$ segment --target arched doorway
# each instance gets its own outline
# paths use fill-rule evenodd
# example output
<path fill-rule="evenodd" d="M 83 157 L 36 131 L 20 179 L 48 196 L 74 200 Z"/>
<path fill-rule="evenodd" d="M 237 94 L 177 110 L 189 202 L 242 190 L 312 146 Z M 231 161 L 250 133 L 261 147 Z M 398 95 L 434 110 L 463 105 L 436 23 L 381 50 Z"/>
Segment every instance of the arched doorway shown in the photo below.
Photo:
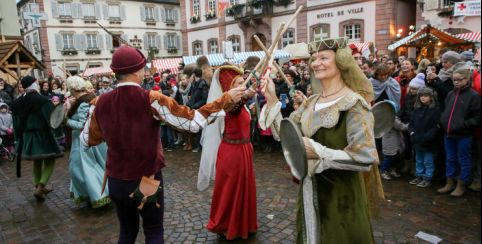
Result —
<path fill-rule="evenodd" d="M 258 44 L 254 38 L 254 34 L 251 38 L 251 50 L 254 51 L 262 51 L 262 49 Z M 260 33 L 256 33 L 256 34 L 263 44 L 264 45 L 266 46 L 266 39 L 265 35 L 264 35 Z"/>

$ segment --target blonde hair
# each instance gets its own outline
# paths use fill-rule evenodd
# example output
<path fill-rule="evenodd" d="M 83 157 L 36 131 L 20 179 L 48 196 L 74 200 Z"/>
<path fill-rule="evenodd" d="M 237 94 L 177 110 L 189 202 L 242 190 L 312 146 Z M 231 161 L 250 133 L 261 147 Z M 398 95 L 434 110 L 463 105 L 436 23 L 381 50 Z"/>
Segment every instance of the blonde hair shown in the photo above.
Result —
<path fill-rule="evenodd" d="M 85 91 L 87 88 L 87 84 L 85 80 L 79 76 L 70 76 L 66 81 L 67 85 L 67 88 L 70 92 L 71 90 L 78 91 Z"/>

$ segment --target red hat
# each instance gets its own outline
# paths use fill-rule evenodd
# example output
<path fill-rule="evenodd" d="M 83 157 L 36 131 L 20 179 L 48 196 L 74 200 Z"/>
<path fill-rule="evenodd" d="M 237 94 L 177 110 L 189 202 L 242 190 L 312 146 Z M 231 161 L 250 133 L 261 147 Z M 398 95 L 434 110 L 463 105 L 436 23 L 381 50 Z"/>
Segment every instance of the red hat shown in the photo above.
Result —
<path fill-rule="evenodd" d="M 152 89 L 152 90 L 157 91 L 161 90 L 160 89 L 160 86 L 156 85 L 154 85 Z"/>
<path fill-rule="evenodd" d="M 244 74 L 241 70 L 236 67 L 232 66 L 222 66 L 221 68 L 220 66 L 219 77 L 219 81 L 221 86 L 223 90 L 223 92 L 230 90 L 233 81 L 237 76 L 241 76 Z"/>
<path fill-rule="evenodd" d="M 357 53 L 361 53 L 360 52 L 355 44 L 351 43 L 353 44 L 349 44 L 349 47 L 352 51 L 352 55 L 353 55 Z"/>
<path fill-rule="evenodd" d="M 127 74 L 134 73 L 140 70 L 145 67 L 147 61 L 143 54 L 137 49 L 127 46 L 122 46 L 115 51 L 112 58 L 112 62 L 110 68 L 117 74 Z"/>
<path fill-rule="evenodd" d="M 158 83 L 159 83 L 161 79 L 160 76 L 155 76 L 154 79 L 155 82 Z"/>

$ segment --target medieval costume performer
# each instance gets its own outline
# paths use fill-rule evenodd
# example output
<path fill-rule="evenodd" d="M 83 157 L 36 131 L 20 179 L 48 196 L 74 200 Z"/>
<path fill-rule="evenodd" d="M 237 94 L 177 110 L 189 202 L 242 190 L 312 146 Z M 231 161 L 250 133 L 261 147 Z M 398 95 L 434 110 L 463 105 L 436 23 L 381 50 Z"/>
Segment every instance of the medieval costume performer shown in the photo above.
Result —
<path fill-rule="evenodd" d="M 210 180 L 213 176 L 215 166 L 215 183 L 212 199 L 210 216 L 207 226 L 208 230 L 225 236 L 228 241 L 239 237 L 247 240 L 249 234 L 257 232 L 256 188 L 253 161 L 253 148 L 250 138 L 250 131 L 251 115 L 243 101 L 234 109 L 226 114 L 225 118 L 219 118 L 205 129 L 203 133 L 203 145 L 206 145 L 202 152 L 198 181 L 198 189 L 203 190 L 207 188 Z M 214 74 L 209 93 L 208 102 L 218 98 L 225 92 L 243 84 L 242 71 L 236 67 L 226 65 L 219 68 Z"/>
<path fill-rule="evenodd" d="M 108 147 L 106 165 L 106 175 L 108 182 L 109 196 L 115 204 L 120 225 L 119 243 L 135 243 L 139 228 L 139 215 L 142 216 L 145 239 L 145 243 L 164 243 L 163 236 L 163 224 L 164 200 L 161 168 L 165 166 L 163 153 L 159 133 L 159 119 L 181 130 L 196 132 L 206 125 L 213 119 L 226 113 L 221 110 L 229 111 L 228 107 L 231 107 L 240 100 L 246 90 L 241 88 L 231 90 L 216 100 L 196 110 L 192 110 L 185 106 L 178 105 L 174 99 L 157 91 L 147 91 L 141 88 L 146 60 L 143 54 L 135 48 L 124 46 L 117 49 L 112 58 L 111 68 L 115 73 L 119 82 L 116 89 L 99 97 L 91 102 L 90 115 L 81 134 L 81 141 L 84 145 L 92 146 L 97 145 L 105 141 Z"/>
<path fill-rule="evenodd" d="M 102 193 L 102 183 L 105 171 L 105 164 L 107 153 L 107 145 L 103 143 L 87 149 L 82 146 L 80 142 L 80 135 L 88 116 L 90 105 L 90 101 L 95 98 L 95 94 L 87 92 L 87 82 L 78 76 L 72 76 L 67 79 L 67 85 L 70 92 L 76 99 L 67 114 L 67 124 L 72 130 L 72 143 L 69 161 L 69 172 L 71 176 L 70 190 L 71 196 L 76 203 L 87 202 L 94 208 L 102 207 L 110 203 L 107 190 Z"/>
<path fill-rule="evenodd" d="M 63 157 L 63 155 L 54 137 L 50 123 L 50 115 L 54 108 L 50 98 L 40 94 L 40 87 L 38 82 L 34 77 L 26 76 L 21 81 L 22 86 L 26 89 L 25 93 L 15 100 L 12 105 L 13 124 L 15 139 L 17 141 L 16 152 L 18 156 L 17 161 L 17 176 L 20 176 L 20 159 L 34 161 L 33 169 L 34 183 L 36 188 L 34 194 L 37 200 L 41 201 L 45 199 L 45 195 L 51 191 L 45 187 L 53 172 L 55 162 L 55 158 Z"/>
<path fill-rule="evenodd" d="M 290 119 L 299 125 L 302 132 L 308 159 L 308 174 L 303 179 L 291 164 L 291 173 L 301 181 L 298 200 L 297 219 L 297 243 L 374 243 L 370 219 L 369 203 L 375 204 L 374 200 L 383 198 L 383 192 L 377 168 L 378 160 L 373 131 L 374 121 L 370 104 L 373 99 L 373 88 L 351 55 L 346 38 L 316 41 L 309 45 L 311 55 L 310 66 L 313 72 L 311 82 L 315 94 L 308 98 L 302 97 L 303 103 L 290 115 Z M 274 135 L 278 139 L 281 117 L 280 108 L 281 104 L 276 97 L 273 83 L 269 80 L 263 83 L 267 104 L 262 110 L 260 118 L 260 127 L 265 128 L 271 127 Z"/>

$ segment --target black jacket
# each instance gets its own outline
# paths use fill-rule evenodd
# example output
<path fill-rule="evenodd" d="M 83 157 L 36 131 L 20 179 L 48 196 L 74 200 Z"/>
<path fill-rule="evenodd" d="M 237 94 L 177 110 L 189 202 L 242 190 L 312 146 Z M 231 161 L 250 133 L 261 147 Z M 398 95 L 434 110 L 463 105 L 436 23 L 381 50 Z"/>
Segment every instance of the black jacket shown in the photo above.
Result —
<path fill-rule="evenodd" d="M 187 105 L 191 108 L 193 109 L 197 109 L 201 107 L 206 104 L 208 96 L 209 90 L 209 86 L 206 80 L 202 79 L 200 79 L 192 83 L 190 91 L 191 98 L 189 100 Z"/>
<path fill-rule="evenodd" d="M 436 91 L 437 95 L 438 101 L 440 104 L 441 109 L 444 109 L 445 104 L 444 103 L 445 100 L 449 92 L 454 89 L 454 87 L 452 79 L 448 79 L 445 81 L 443 81 L 438 77 L 430 81 L 426 81 L 426 86 L 430 87 Z"/>
<path fill-rule="evenodd" d="M 440 119 L 441 111 L 438 106 L 431 108 L 427 106 L 423 106 L 415 109 L 411 114 L 408 132 L 410 136 L 411 141 L 415 149 L 422 150 L 436 150 L 437 146 L 437 136 L 440 129 L 438 123 Z"/>
<path fill-rule="evenodd" d="M 415 103 L 417 98 L 417 95 L 406 94 L 405 101 L 403 106 L 400 110 L 399 113 L 399 117 L 402 123 L 409 123 L 411 118 L 411 115 L 414 110 Z"/>
<path fill-rule="evenodd" d="M 445 103 L 445 107 L 440 120 L 441 126 L 447 136 L 452 138 L 472 136 L 473 134 L 473 130 L 480 125 L 481 115 L 481 97 L 469 86 L 462 89 L 453 89 L 447 96 Z"/>

